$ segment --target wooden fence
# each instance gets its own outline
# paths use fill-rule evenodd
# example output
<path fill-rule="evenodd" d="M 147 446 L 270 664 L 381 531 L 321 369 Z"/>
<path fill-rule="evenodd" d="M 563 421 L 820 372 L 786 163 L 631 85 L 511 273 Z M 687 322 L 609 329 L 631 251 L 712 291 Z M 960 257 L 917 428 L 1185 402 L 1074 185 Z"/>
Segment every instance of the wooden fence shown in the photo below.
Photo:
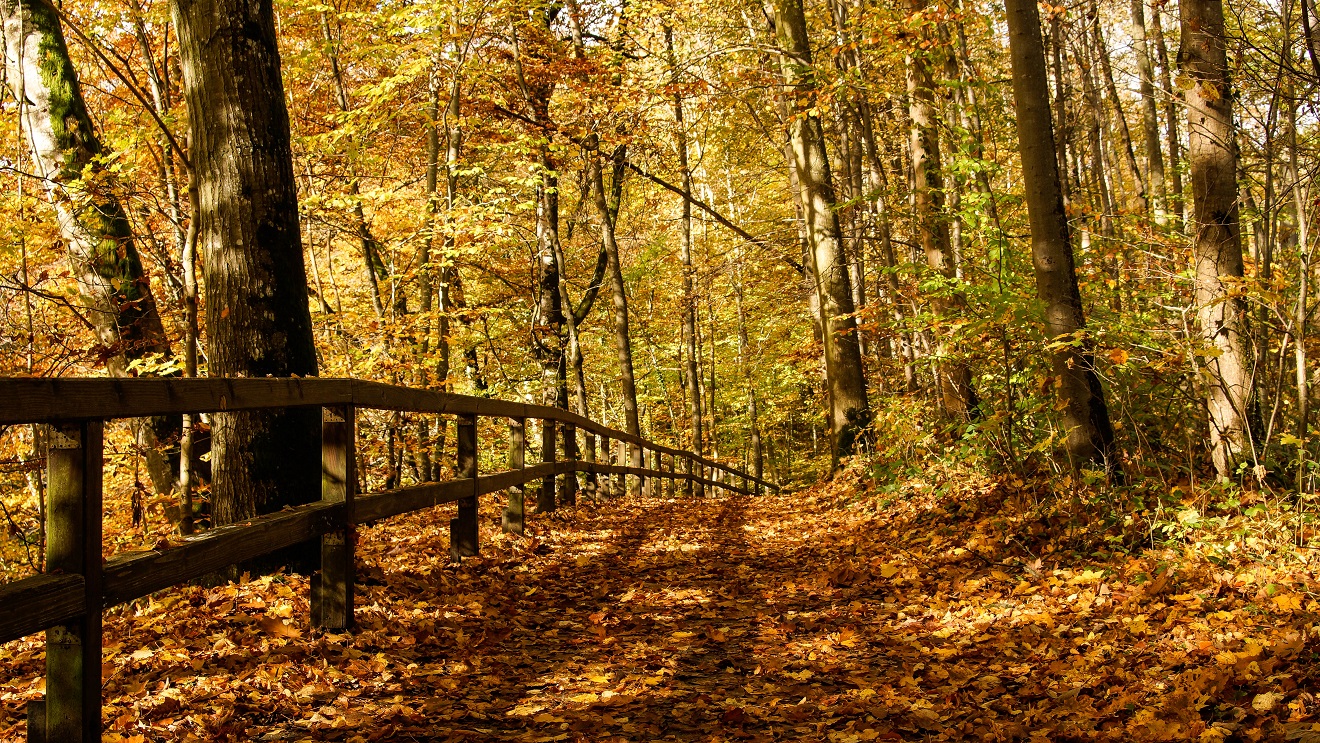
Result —
<path fill-rule="evenodd" d="M 668 490 L 678 482 L 748 494 L 775 487 L 735 468 L 615 430 L 557 408 L 341 379 L 0 379 L 0 424 L 49 424 L 46 573 L 0 586 L 0 643 L 46 630 L 46 699 L 28 705 L 29 741 L 90 742 L 101 740 L 102 609 L 211 574 L 223 568 L 320 537 L 321 570 L 312 579 L 311 622 L 325 629 L 342 630 L 352 626 L 354 593 L 354 532 L 356 525 L 453 502 L 459 511 L 449 524 L 452 559 L 478 554 L 478 498 L 487 493 L 508 492 L 502 523 L 507 532 L 523 532 L 525 484 L 540 480 L 537 513 L 576 501 L 577 477 L 558 477 L 582 472 L 598 484 L 601 475 L 632 478 L 635 490 L 659 480 Z M 322 408 L 322 500 L 188 537 L 180 546 L 102 560 L 102 423 L 112 419 L 294 407 Z M 357 494 L 355 413 L 359 408 L 457 416 L 455 479 L 366 494 Z M 507 418 L 510 469 L 485 475 L 478 472 L 478 417 Z M 542 420 L 542 462 L 525 464 L 525 426 L 528 418 Z M 618 464 L 608 463 L 612 441 Z"/>

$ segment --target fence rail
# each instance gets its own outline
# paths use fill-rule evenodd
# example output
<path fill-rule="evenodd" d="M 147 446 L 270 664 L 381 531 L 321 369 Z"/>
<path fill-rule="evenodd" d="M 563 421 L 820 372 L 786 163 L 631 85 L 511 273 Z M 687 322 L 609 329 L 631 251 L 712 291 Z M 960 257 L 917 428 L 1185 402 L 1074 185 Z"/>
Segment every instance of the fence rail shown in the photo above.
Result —
<path fill-rule="evenodd" d="M 537 513 L 576 501 L 577 473 L 584 473 L 595 487 L 605 483 L 602 477 L 631 478 L 632 490 L 648 490 L 657 481 L 668 491 L 677 483 L 748 494 L 776 486 L 735 468 L 608 427 L 563 409 L 345 379 L 48 379 L 0 378 L 0 425 L 49 424 L 51 430 L 48 460 L 47 573 L 0 585 L 0 643 L 46 630 L 47 676 L 45 700 L 29 704 L 29 741 L 100 741 L 101 611 L 317 537 L 321 542 L 321 570 L 312 578 L 312 623 L 327 629 L 349 629 L 353 620 L 354 534 L 357 525 L 455 502 L 459 513 L 450 523 L 450 553 L 454 560 L 479 553 L 477 498 L 492 493 L 509 493 L 502 520 L 505 531 L 523 532 L 526 485 L 540 480 Z M 102 564 L 102 431 L 104 420 L 295 407 L 322 407 L 322 500 L 190 536 L 179 546 L 119 556 Z M 356 410 L 373 409 L 457 416 L 455 479 L 366 494 L 356 493 Z M 509 469 L 488 474 L 478 473 L 478 417 L 508 419 Z M 526 419 L 542 420 L 542 462 L 526 465 Z M 614 443 L 616 464 L 609 464 Z"/>

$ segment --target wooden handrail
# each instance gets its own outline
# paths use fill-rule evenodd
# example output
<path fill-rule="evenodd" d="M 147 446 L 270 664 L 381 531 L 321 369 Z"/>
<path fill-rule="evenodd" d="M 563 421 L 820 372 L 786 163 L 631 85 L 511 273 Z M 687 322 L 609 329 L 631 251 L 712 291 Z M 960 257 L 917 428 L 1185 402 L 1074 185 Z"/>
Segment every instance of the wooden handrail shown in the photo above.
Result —
<path fill-rule="evenodd" d="M 577 478 L 559 476 L 586 473 L 588 493 L 630 477 L 635 488 L 648 493 L 652 482 L 684 482 L 751 495 L 757 486 L 778 487 L 730 466 L 619 431 L 558 408 L 345 379 L 158 379 L 0 378 L 0 424 L 50 424 L 48 554 L 50 573 L 0 585 L 0 643 L 47 629 L 47 697 L 29 706 L 29 740 L 100 741 L 100 684 L 101 613 L 104 609 L 318 537 L 321 541 L 321 570 L 312 578 L 312 622 L 331 631 L 352 626 L 354 573 L 353 548 L 356 525 L 456 502 L 459 516 L 450 521 L 450 551 L 454 560 L 479 553 L 477 506 L 480 496 L 502 491 L 511 493 L 502 519 L 504 530 L 522 534 L 525 485 L 539 480 L 538 512 L 577 502 Z M 204 532 L 170 548 L 123 555 L 101 564 L 102 425 L 107 420 L 193 413 L 289 408 L 322 407 L 322 500 Z M 362 408 L 458 416 L 456 479 L 365 494 L 357 494 L 355 413 Z M 491 473 L 477 472 L 479 417 L 507 418 L 512 469 Z M 525 464 L 525 420 L 542 419 L 543 463 Z M 578 448 L 578 434 L 587 440 L 585 460 Z M 717 470 L 741 481 L 713 479 Z M 597 437 L 601 438 L 603 461 L 597 461 Z M 611 441 L 618 464 L 610 464 Z"/>
<path fill-rule="evenodd" d="M 687 458 L 708 468 L 717 469 L 774 490 L 776 485 L 700 455 L 660 444 L 600 424 L 561 408 L 340 378 L 206 378 L 184 379 L 146 378 L 0 378 L 0 425 L 85 420 L 104 420 L 226 411 L 353 404 L 358 408 L 483 417 L 531 418 L 561 422 L 582 430 L 666 454 Z"/>

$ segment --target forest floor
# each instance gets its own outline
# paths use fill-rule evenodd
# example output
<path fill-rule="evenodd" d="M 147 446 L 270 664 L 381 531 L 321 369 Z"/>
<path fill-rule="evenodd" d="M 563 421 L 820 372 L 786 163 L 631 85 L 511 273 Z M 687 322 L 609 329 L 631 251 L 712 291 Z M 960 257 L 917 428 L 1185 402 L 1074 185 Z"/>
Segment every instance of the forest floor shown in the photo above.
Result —
<path fill-rule="evenodd" d="M 454 566 L 447 561 L 447 511 L 436 509 L 360 530 L 359 628 L 351 634 L 324 634 L 308 628 L 307 580 L 283 575 L 214 588 L 184 587 L 106 613 L 106 741 L 208 740 L 483 741 L 815 740 L 836 742 L 902 740 L 1320 740 L 1314 568 L 1297 558 L 1287 572 L 1260 563 L 1218 564 L 1192 548 L 1110 550 L 1029 485 L 967 478 L 951 488 L 910 481 L 888 496 L 862 492 L 855 476 L 800 492 L 762 497 L 616 499 L 532 519 L 531 538 L 499 536 L 495 502 L 483 511 L 483 555 Z M 0 646 L 0 738 L 22 740 L 22 704 L 40 693 L 40 644 L 33 638 Z"/>

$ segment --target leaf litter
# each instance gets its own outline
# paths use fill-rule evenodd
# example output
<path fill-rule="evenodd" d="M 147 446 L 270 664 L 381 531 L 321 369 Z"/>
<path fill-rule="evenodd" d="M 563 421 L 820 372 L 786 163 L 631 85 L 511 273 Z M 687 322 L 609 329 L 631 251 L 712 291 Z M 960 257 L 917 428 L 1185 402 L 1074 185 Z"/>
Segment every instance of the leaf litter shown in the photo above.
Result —
<path fill-rule="evenodd" d="M 105 613 L 105 741 L 470 741 L 805 740 L 838 743 L 903 740 L 1318 741 L 1315 576 L 1307 561 L 1285 571 L 1256 563 L 1226 568 L 1189 550 L 1079 551 L 1075 533 L 1057 527 L 1057 511 L 1032 505 L 1022 484 L 974 478 L 943 489 L 909 483 L 900 499 L 865 493 L 858 477 L 842 477 L 804 492 L 757 497 L 606 500 L 532 519 L 526 539 L 498 534 L 499 504 L 488 498 L 482 509 L 482 556 L 448 563 L 447 511 L 436 509 L 360 529 L 356 630 L 331 634 L 308 626 L 308 579 L 279 574 L 211 588 L 186 585 Z M 42 695 L 43 649 L 37 637 L 0 646 L 7 677 L 0 686 L 0 740 L 23 740 L 23 704 Z"/>

